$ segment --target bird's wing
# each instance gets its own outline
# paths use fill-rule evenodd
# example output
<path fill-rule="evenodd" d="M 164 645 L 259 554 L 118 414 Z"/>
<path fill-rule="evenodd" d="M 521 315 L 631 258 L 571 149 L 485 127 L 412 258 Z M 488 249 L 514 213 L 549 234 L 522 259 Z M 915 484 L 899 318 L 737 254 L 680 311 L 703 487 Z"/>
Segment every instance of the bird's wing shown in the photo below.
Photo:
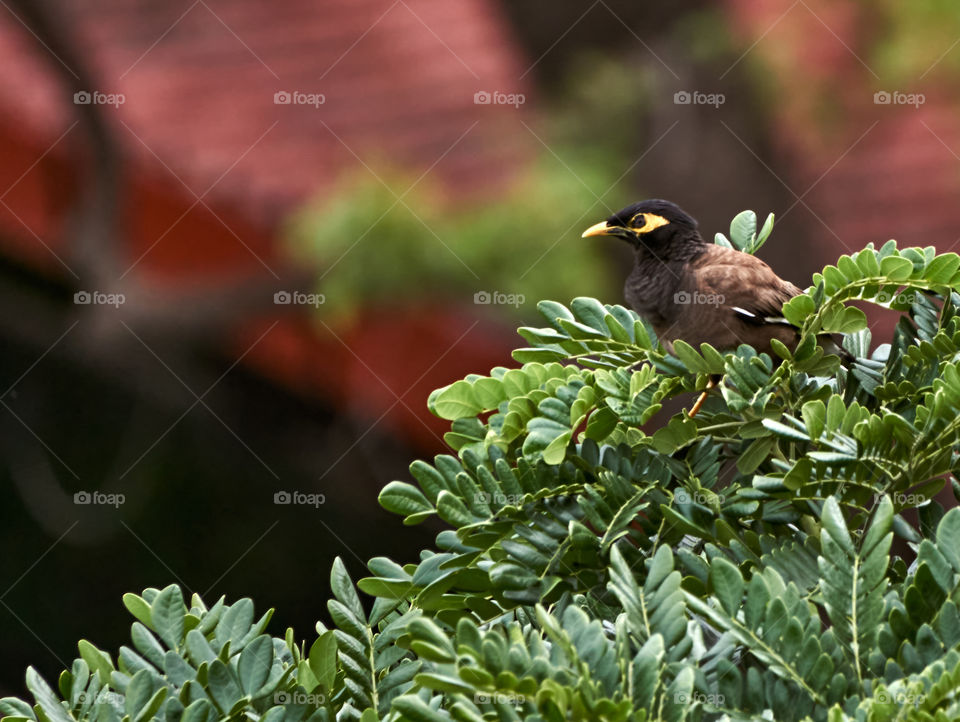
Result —
<path fill-rule="evenodd" d="M 782 313 L 784 303 L 800 293 L 800 289 L 793 284 L 779 278 L 767 264 L 752 255 L 719 246 L 712 246 L 691 265 L 694 287 L 702 293 L 715 294 L 718 305 L 727 307 L 744 323 L 759 325 L 774 323 L 786 323 Z"/>

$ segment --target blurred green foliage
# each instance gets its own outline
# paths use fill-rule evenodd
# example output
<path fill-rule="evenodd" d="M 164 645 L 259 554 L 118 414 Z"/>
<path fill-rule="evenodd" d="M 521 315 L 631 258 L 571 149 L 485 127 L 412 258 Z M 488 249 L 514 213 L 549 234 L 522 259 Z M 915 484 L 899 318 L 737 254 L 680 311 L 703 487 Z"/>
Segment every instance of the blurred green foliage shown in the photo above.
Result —
<path fill-rule="evenodd" d="M 321 270 L 319 289 L 326 297 L 326 311 L 346 316 L 361 305 L 415 305 L 420 300 L 444 298 L 456 304 L 470 304 L 479 290 L 523 295 L 530 299 L 564 292 L 572 288 L 601 294 L 609 285 L 604 261 L 589 244 L 579 242 L 581 226 L 609 213 L 589 190 L 602 191 L 610 185 L 603 173 L 580 166 L 568 173 L 547 158 L 539 158 L 508 191 L 492 201 L 452 207 L 426 178 L 399 202 L 390 189 L 405 189 L 414 184 L 415 178 L 394 171 L 385 184 L 367 173 L 347 178 L 323 204 L 304 213 L 295 223 L 293 233 L 299 251 L 318 259 Z M 612 195 L 605 203 L 615 209 L 620 201 Z M 578 219 L 569 210 L 574 208 L 588 210 Z"/>
<path fill-rule="evenodd" d="M 543 115 L 523 120 L 530 132 L 531 159 L 515 180 L 491 196 L 452 203 L 430 174 L 418 182 L 416 173 L 389 166 L 357 171 L 344 177 L 332 190 L 293 220 L 290 231 L 294 252 L 319 264 L 318 288 L 326 297 L 325 313 L 346 317 L 362 305 L 410 304 L 438 298 L 461 304 L 472 304 L 473 294 L 482 290 L 524 295 L 528 299 L 580 293 L 608 296 L 614 275 L 596 246 L 580 242 L 580 230 L 643 194 L 631 186 L 631 171 L 649 141 L 643 127 L 656 89 L 653 71 L 607 57 L 592 56 L 583 58 L 568 74 L 562 99 L 542 101 Z M 514 306 L 499 306 L 506 313 L 517 311 Z"/>
<path fill-rule="evenodd" d="M 868 63 L 885 80 L 913 83 L 923 80 L 929 74 L 946 73 L 948 79 L 960 71 L 960 51 L 957 47 L 960 34 L 960 13 L 956 3 L 951 0 L 914 0 L 907 4 L 894 0 L 884 0 L 880 3 L 860 2 L 864 9 L 861 15 L 867 22 L 865 27 L 875 26 L 875 32 Z"/>

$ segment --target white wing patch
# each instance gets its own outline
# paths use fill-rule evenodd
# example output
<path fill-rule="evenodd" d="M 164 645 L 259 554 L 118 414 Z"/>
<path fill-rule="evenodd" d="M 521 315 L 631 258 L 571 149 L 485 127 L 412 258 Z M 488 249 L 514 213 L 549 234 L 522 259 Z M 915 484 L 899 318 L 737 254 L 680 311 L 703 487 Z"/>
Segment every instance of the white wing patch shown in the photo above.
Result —
<path fill-rule="evenodd" d="M 791 326 L 793 325 L 784 318 L 779 316 L 771 316 L 759 317 L 755 314 L 741 307 L 731 306 L 731 309 L 737 314 L 749 322 L 757 323 L 780 324 Z"/>

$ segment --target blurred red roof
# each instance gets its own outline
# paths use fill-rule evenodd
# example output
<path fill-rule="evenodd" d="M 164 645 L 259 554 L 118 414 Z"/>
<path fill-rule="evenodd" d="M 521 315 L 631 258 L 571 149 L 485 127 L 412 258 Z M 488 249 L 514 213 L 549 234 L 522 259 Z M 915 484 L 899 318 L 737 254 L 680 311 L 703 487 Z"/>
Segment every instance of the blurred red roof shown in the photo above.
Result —
<path fill-rule="evenodd" d="M 333 183 L 344 170 L 365 166 L 375 174 L 383 158 L 416 174 L 430 172 L 454 198 L 496 192 L 530 158 L 530 137 L 517 122 L 505 122 L 515 107 L 475 104 L 477 91 L 530 92 L 516 81 L 525 66 L 493 1 L 483 0 L 443 3 L 427 0 L 292 0 L 271 4 L 237 0 L 154 3 L 131 0 L 92 0 L 61 5 L 58 18 L 98 83 L 88 91 L 124 96 L 123 104 L 103 106 L 104 113 L 125 159 L 122 205 L 123 267 L 140 280 L 172 289 L 216 279 L 255 277 L 268 281 L 283 257 L 278 231 L 288 214 Z M 11 12 L 2 11 L 0 18 L 0 205 L 0 249 L 46 272 L 68 277 L 71 254 L 63 224 L 73 198 L 70 149 L 81 145 L 74 104 L 57 79 L 57 61 Z M 503 361 L 507 349 L 500 333 L 470 333 L 430 371 L 426 369 L 475 322 L 462 314 L 437 312 L 427 349 L 404 347 L 410 369 L 397 371 L 395 353 L 362 355 L 372 344 L 373 323 L 361 324 L 341 335 L 350 352 L 311 325 L 286 320 L 246 360 L 302 389 L 362 399 L 362 413 L 375 417 L 389 408 L 389 419 L 414 438 L 436 446 L 435 437 L 413 420 L 431 388 Z M 426 373 L 409 392 L 411 412 L 377 381 Z M 422 310 L 410 310 L 411 331 L 423 332 Z M 274 102 L 276 93 L 302 93 L 290 104 Z M 390 321 L 404 329 L 404 311 L 398 308 Z M 260 325 L 252 321 L 238 336 L 244 340 Z"/>
<path fill-rule="evenodd" d="M 831 255 L 860 249 L 870 241 L 882 243 L 893 237 L 903 245 L 933 245 L 946 252 L 960 241 L 960 127 L 956 124 L 956 95 L 927 73 L 900 87 L 891 87 L 870 66 L 874 62 L 869 43 L 875 40 L 863 32 L 873 11 L 862 3 L 809 0 L 782 7 L 756 0 L 727 0 L 730 17 L 746 51 L 744 63 L 753 52 L 761 57 L 771 82 L 779 87 L 770 102 L 779 127 L 775 135 L 786 158 L 783 180 L 816 211 L 822 220 L 823 240 Z"/>
<path fill-rule="evenodd" d="M 751 0 L 727 0 L 728 15 L 745 50 L 743 62 L 752 62 L 756 53 L 775 91 L 768 100 L 775 119 L 775 136 L 784 160 L 781 181 L 798 198 L 796 212 L 810 212 L 813 235 L 809 246 L 828 264 L 842 254 L 858 251 L 871 241 L 878 246 L 895 237 L 900 247 L 934 245 L 940 252 L 957 251 L 960 238 L 960 127 L 956 122 L 958 108 L 954 88 L 936 76 L 937 63 L 912 79 L 901 80 L 899 88 L 875 70 L 871 43 L 877 40 L 867 29 L 876 27 L 875 10 L 864 3 L 808 0 L 785 6 Z M 868 308 L 875 336 L 888 337 L 896 317 Z"/>

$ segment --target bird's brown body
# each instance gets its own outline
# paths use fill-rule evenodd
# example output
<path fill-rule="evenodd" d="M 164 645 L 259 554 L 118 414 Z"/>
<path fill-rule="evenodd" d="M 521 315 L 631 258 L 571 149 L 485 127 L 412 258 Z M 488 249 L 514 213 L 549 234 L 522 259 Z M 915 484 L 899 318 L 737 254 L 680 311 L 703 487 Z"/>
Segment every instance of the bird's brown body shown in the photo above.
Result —
<path fill-rule="evenodd" d="M 661 342 L 669 352 L 675 339 L 681 339 L 697 348 L 705 341 L 721 351 L 734 350 L 741 344 L 751 345 L 759 352 L 773 353 L 769 343 L 774 337 L 792 349 L 799 339 L 796 328 L 779 320 L 784 303 L 801 292 L 795 285 L 779 278 L 766 263 L 750 254 L 703 242 L 686 244 L 668 258 L 659 258 L 642 246 L 636 250 L 637 262 L 625 285 L 625 297 L 630 306 L 651 323 Z"/>
<path fill-rule="evenodd" d="M 781 316 L 784 303 L 802 292 L 795 285 L 779 278 L 767 264 L 750 254 L 704 241 L 698 232 L 696 221 L 674 204 L 664 200 L 649 200 L 631 205 L 587 230 L 583 236 L 615 236 L 629 242 L 635 249 L 635 266 L 625 285 L 626 300 L 635 311 L 652 325 L 660 341 L 668 351 L 673 351 L 673 342 L 680 339 L 698 348 L 704 342 L 721 351 L 730 351 L 745 343 L 772 356 L 771 340 L 777 339 L 792 350 L 799 340 L 799 331 Z"/>

